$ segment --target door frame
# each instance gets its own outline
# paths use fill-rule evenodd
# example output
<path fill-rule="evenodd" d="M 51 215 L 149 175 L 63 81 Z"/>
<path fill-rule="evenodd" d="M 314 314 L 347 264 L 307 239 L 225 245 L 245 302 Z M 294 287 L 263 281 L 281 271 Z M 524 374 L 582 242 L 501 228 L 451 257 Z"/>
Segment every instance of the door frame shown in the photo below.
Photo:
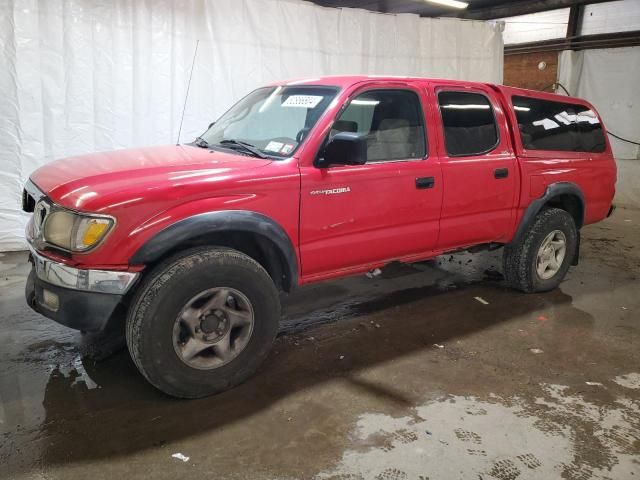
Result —
<path fill-rule="evenodd" d="M 389 170 L 398 169 L 398 163 L 409 162 L 416 164 L 420 162 L 431 162 L 423 165 L 427 168 L 432 167 L 438 169 L 438 188 L 442 189 L 442 176 L 438 151 L 438 141 L 434 135 L 434 114 L 430 104 L 432 100 L 427 86 L 429 82 L 412 80 L 404 81 L 400 79 L 396 81 L 365 81 L 354 84 L 339 96 L 339 104 L 334 106 L 323 119 L 314 138 L 301 153 L 299 164 L 301 175 L 300 216 L 299 240 L 298 245 L 301 262 L 301 284 L 369 270 L 386 264 L 390 259 L 383 258 L 361 265 L 355 265 L 341 269 L 304 275 L 303 270 L 305 261 L 302 249 L 302 238 L 304 209 L 303 204 L 305 180 L 313 169 L 325 178 L 331 175 L 331 171 L 346 172 L 358 166 L 333 166 L 321 169 L 314 165 L 314 161 L 324 144 L 334 123 L 355 97 L 365 92 L 373 90 L 394 90 L 407 91 L 415 93 L 419 101 L 423 123 L 425 143 L 425 156 L 418 158 L 413 158 L 381 161 L 364 164 L 370 168 Z M 430 250 L 423 252 L 416 252 L 400 257 L 392 257 L 393 260 L 406 261 L 416 261 L 433 257 L 434 251 Z M 434 243 L 435 247 L 439 233 L 439 223 L 442 201 L 442 190 L 440 190 L 438 213 L 438 230 Z"/>
<path fill-rule="evenodd" d="M 509 226 L 515 221 L 516 211 L 520 193 L 520 170 L 516 154 L 513 148 L 507 116 L 499 93 L 489 85 L 481 84 L 470 85 L 453 81 L 435 81 L 429 82 L 429 88 L 432 98 L 431 105 L 434 115 L 434 125 L 438 148 L 438 153 L 444 181 L 447 168 L 454 168 L 459 165 L 470 163 L 510 161 L 510 173 L 513 177 L 514 183 L 510 206 L 511 212 Z M 496 124 L 497 142 L 492 148 L 480 153 L 471 155 L 451 155 L 446 151 L 446 147 L 443 118 L 439 102 L 438 95 L 441 91 L 479 94 L 486 98 L 492 108 L 494 119 Z M 471 246 L 478 243 L 461 243 L 453 245 L 443 245 L 447 240 L 439 240 L 437 247 L 444 251 Z M 441 213 L 441 223 L 452 217 L 447 214 L 447 196 L 445 191 L 443 198 Z M 510 232 L 505 231 L 504 238 L 488 239 L 486 241 L 497 241 L 506 240 Z M 444 238 L 441 227 L 440 239 Z"/>

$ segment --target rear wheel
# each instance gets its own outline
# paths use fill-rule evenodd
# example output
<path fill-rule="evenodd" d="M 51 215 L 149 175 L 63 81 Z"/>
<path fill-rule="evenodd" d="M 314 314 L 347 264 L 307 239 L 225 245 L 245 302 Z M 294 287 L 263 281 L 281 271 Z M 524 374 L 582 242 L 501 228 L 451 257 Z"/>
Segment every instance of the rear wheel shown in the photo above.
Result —
<path fill-rule="evenodd" d="M 554 207 L 541 211 L 519 241 L 504 248 L 504 271 L 505 277 L 510 286 L 525 292 L 539 292 L 551 290 L 558 286 L 568 271 L 571 261 L 575 254 L 577 246 L 578 233 L 572 216 L 566 211 Z"/>
<path fill-rule="evenodd" d="M 162 263 L 149 274 L 132 302 L 127 321 L 127 342 L 132 358 L 141 372 L 155 387 L 172 396 L 187 398 L 202 397 L 223 391 L 240 383 L 255 371 L 266 356 L 278 330 L 280 307 L 277 291 L 273 282 L 262 266 L 248 256 L 234 250 L 222 248 L 200 248 L 185 252 Z"/>

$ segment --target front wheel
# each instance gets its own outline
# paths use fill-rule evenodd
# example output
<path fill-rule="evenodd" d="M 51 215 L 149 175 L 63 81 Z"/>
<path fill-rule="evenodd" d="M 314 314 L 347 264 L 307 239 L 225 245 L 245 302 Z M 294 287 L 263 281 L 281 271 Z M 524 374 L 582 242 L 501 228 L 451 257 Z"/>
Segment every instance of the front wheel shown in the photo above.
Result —
<path fill-rule="evenodd" d="M 504 252 L 504 274 L 509 285 L 524 292 L 542 292 L 552 290 L 558 286 L 566 274 L 577 249 L 578 233 L 572 216 L 566 211 L 556 208 L 548 208 L 539 213 L 532 224 L 519 241 L 505 247 Z"/>
<path fill-rule="evenodd" d="M 187 398 L 198 398 L 221 392 L 238 384 L 254 373 L 269 351 L 278 329 L 280 310 L 278 293 L 272 280 L 262 266 L 249 257 L 237 251 L 224 248 L 199 248 L 182 253 L 160 264 L 148 275 L 132 302 L 127 321 L 127 342 L 130 353 L 137 367 L 150 383 L 160 390 L 172 396 Z"/>

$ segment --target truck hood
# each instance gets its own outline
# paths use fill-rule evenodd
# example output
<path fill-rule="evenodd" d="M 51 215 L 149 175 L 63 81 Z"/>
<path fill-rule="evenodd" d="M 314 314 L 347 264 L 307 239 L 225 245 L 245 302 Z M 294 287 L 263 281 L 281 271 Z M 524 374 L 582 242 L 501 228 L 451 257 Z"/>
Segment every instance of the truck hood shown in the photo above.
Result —
<path fill-rule="evenodd" d="M 31 180 L 50 198 L 55 202 L 66 207 L 91 211 L 98 210 L 103 206 L 101 200 L 122 195 L 123 191 L 135 188 L 138 192 L 183 186 L 191 180 L 210 182 L 232 177 L 241 171 L 263 167 L 271 163 L 271 160 L 230 153 L 220 152 L 187 145 L 164 146 L 119 150 L 69 157 L 52 162 L 35 171 L 31 176 Z"/>

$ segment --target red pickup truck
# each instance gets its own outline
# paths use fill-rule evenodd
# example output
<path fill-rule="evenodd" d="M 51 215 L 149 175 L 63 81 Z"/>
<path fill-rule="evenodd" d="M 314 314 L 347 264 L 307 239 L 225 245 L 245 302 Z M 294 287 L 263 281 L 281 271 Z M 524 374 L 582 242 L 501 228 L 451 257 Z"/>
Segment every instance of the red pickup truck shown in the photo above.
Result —
<path fill-rule="evenodd" d="M 349 76 L 281 82 L 256 90 L 239 101 L 193 143 L 98 153 L 58 160 L 34 172 L 23 192 L 23 210 L 34 213 L 26 229 L 33 265 L 25 293 L 30 306 L 42 314 L 69 327 L 87 331 L 104 329 L 116 316 L 126 313 L 126 336 L 130 354 L 143 375 L 160 390 L 174 396 L 192 398 L 220 392 L 248 378 L 266 356 L 279 327 L 279 293 L 307 283 L 365 272 L 393 261 L 414 262 L 470 247 L 504 247 L 504 275 L 509 285 L 526 292 L 540 292 L 555 288 L 578 258 L 580 228 L 611 215 L 617 170 L 602 121 L 589 103 L 579 99 L 483 83 L 417 78 Z"/>

